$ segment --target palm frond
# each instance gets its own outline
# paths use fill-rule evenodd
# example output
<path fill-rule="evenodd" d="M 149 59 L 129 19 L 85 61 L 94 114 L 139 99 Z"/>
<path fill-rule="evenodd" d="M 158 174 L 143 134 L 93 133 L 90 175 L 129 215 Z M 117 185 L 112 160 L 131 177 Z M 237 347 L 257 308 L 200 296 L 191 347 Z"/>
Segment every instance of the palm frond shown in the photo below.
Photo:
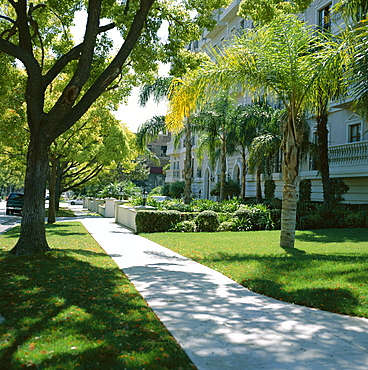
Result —
<path fill-rule="evenodd" d="M 155 140 L 158 136 L 160 132 L 164 131 L 166 129 L 165 122 L 165 116 L 155 116 L 148 120 L 140 126 L 139 125 L 138 131 L 136 135 L 138 147 L 142 149 L 151 141 Z"/>
<path fill-rule="evenodd" d="M 160 102 L 167 98 L 169 92 L 169 88 L 172 78 L 173 77 L 158 77 L 154 83 L 145 85 L 140 89 L 139 100 L 139 105 L 144 108 L 151 97 L 156 104 Z"/>

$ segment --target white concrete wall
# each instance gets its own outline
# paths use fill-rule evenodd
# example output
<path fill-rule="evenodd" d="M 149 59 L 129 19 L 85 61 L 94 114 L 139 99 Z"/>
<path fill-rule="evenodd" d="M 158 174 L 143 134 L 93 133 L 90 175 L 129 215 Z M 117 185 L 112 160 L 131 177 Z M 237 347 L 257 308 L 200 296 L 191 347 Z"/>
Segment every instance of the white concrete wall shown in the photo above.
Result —
<path fill-rule="evenodd" d="M 136 232 L 136 226 L 135 219 L 137 211 L 133 208 L 122 205 L 116 205 L 115 214 L 115 222 L 120 224 L 131 229 L 135 232 Z"/>

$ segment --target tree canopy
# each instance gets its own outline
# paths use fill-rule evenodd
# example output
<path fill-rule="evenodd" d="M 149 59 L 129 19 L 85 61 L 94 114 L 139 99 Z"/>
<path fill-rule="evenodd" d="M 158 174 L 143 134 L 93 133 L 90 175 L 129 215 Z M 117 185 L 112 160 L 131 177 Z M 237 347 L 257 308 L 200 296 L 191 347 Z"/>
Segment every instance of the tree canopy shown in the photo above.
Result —
<path fill-rule="evenodd" d="M 112 105 L 128 94 L 133 85 L 150 79 L 157 70 L 158 62 L 168 62 L 177 55 L 178 51 L 191 40 L 199 37 L 203 27 L 210 28 L 216 25 L 210 14 L 212 10 L 229 4 L 229 0 L 214 0 L 203 2 L 198 0 L 176 1 L 156 0 L 125 1 L 103 0 L 91 0 L 87 2 L 78 0 L 59 1 L 51 0 L 30 2 L 26 0 L 9 0 L 0 4 L 0 51 L 10 56 L 12 67 L 16 69 L 20 68 L 18 61 L 23 64 L 26 76 L 25 93 L 28 126 L 30 138 L 27 156 L 27 168 L 25 180 L 25 194 L 20 238 L 11 253 L 24 254 L 50 250 L 45 236 L 44 213 L 44 198 L 47 178 L 48 156 L 50 145 L 62 134 L 73 126 L 102 94 L 113 94 L 115 98 L 110 101 Z M 71 33 L 76 11 L 86 10 L 87 18 L 83 39 L 80 43 L 76 43 Z M 116 48 L 106 33 L 113 28 L 118 29 L 122 37 L 121 45 Z M 59 96 L 55 101 L 46 98 L 51 91 L 56 84 Z M 167 41 L 160 39 L 158 32 L 162 26 L 168 29 Z M 194 10 L 199 13 L 194 20 L 191 15 Z"/>

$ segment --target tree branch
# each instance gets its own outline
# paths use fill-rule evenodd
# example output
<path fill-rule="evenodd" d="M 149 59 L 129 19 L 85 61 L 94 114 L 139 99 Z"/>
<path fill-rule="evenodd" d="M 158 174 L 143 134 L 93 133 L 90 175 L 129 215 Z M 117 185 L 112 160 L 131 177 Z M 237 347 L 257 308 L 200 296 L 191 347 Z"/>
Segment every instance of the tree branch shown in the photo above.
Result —
<path fill-rule="evenodd" d="M 71 127 L 76 121 L 80 119 L 85 112 L 93 103 L 121 73 L 121 69 L 126 60 L 129 56 L 140 36 L 150 9 L 155 0 L 140 0 L 140 7 L 135 16 L 130 29 L 120 50 L 110 64 L 101 74 L 73 109 L 68 112 L 62 124 L 55 126 L 54 135 L 59 135 Z"/>

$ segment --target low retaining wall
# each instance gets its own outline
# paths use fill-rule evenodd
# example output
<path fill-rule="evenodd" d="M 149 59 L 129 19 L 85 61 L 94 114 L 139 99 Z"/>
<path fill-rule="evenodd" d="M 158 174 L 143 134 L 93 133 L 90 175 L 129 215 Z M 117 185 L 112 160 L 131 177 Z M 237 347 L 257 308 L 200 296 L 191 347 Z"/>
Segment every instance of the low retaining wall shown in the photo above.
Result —
<path fill-rule="evenodd" d="M 122 205 L 116 205 L 115 210 L 115 222 L 120 224 L 126 227 L 132 229 L 135 233 L 136 231 L 136 225 L 135 221 L 136 213 L 137 213 L 136 209 Z"/>
<path fill-rule="evenodd" d="M 92 212 L 96 212 L 104 217 L 110 218 L 114 218 L 115 216 L 115 202 L 117 202 L 118 201 L 114 198 L 96 199 L 90 198 L 85 198 L 83 201 L 83 207 L 86 208 Z"/>

